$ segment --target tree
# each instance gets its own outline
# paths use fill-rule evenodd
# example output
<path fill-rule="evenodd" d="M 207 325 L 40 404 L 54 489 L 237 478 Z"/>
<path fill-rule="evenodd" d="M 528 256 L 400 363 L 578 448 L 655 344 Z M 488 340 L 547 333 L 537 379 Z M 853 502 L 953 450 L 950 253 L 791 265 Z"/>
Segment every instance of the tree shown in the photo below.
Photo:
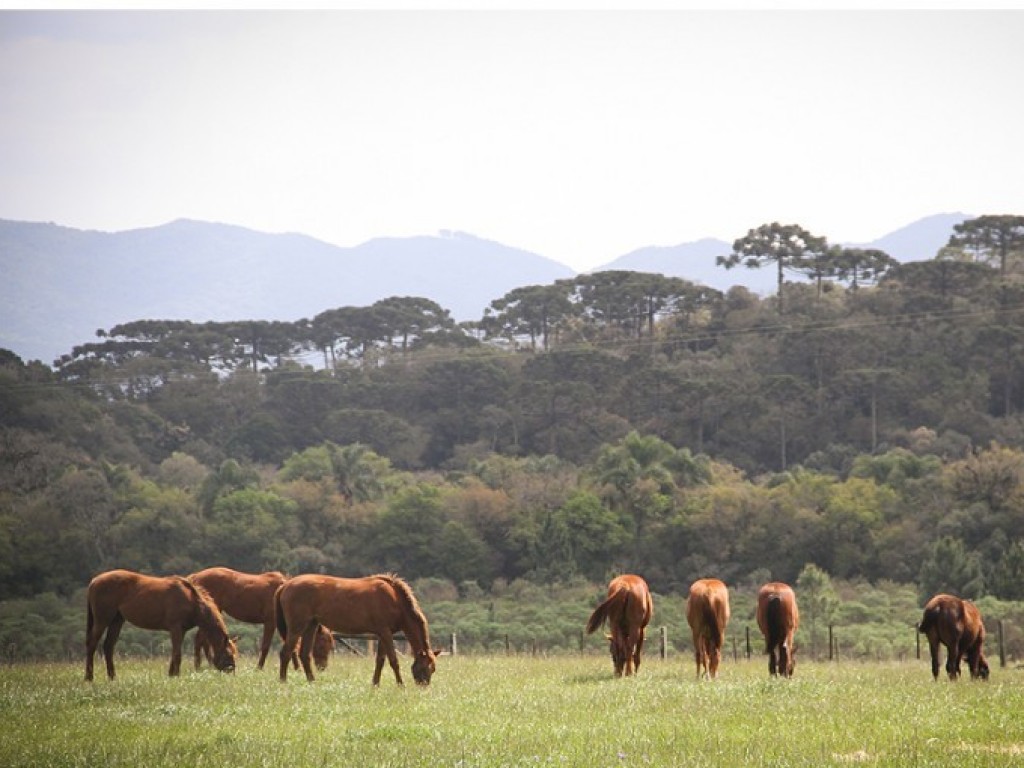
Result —
<path fill-rule="evenodd" d="M 840 282 L 849 282 L 851 290 L 857 290 L 862 283 L 875 282 L 899 262 L 884 251 L 877 249 L 835 247 L 831 256 L 831 267 L 832 273 Z"/>
<path fill-rule="evenodd" d="M 1011 266 L 1011 260 L 1024 257 L 1024 216 L 1014 215 L 986 215 L 974 219 L 970 219 L 954 226 L 954 232 L 948 241 L 947 248 L 963 251 L 973 256 L 975 261 L 985 263 L 998 265 L 1000 275 L 1006 276 Z"/>
<path fill-rule="evenodd" d="M 939 593 L 948 593 L 964 598 L 975 599 L 984 595 L 985 585 L 980 558 L 976 552 L 968 552 L 962 540 L 944 536 L 935 541 L 928 552 L 921 568 L 918 579 L 919 596 L 924 601 Z"/>
<path fill-rule="evenodd" d="M 529 335 L 531 350 L 536 348 L 537 338 L 541 339 L 542 349 L 548 349 L 550 334 L 575 313 L 575 305 L 570 301 L 571 284 L 566 281 L 557 281 L 551 285 L 534 285 L 514 289 L 501 298 L 494 300 L 486 310 L 480 325 L 489 336 L 506 338 L 513 341 L 517 336 Z"/>
<path fill-rule="evenodd" d="M 830 624 L 835 610 L 839 602 L 831 583 L 830 575 L 812 563 L 807 563 L 800 572 L 796 583 L 802 622 L 809 627 L 812 658 L 817 658 L 819 628 Z"/>
<path fill-rule="evenodd" d="M 731 255 L 716 257 L 716 263 L 729 269 L 741 264 L 748 268 L 758 268 L 773 263 L 777 270 L 778 312 L 784 315 L 783 283 L 785 270 L 805 273 L 809 271 L 816 275 L 823 274 L 820 262 L 827 255 L 828 247 L 825 237 L 816 237 L 798 225 L 782 225 L 776 222 L 747 231 L 747 235 L 734 241 Z"/>
<path fill-rule="evenodd" d="M 326 446 L 331 467 L 332 475 L 340 493 L 350 507 L 355 502 L 369 501 L 379 496 L 383 488 L 383 480 L 390 472 L 390 461 L 378 455 L 364 445 L 356 443 L 339 447 L 335 444 L 328 442 Z"/>

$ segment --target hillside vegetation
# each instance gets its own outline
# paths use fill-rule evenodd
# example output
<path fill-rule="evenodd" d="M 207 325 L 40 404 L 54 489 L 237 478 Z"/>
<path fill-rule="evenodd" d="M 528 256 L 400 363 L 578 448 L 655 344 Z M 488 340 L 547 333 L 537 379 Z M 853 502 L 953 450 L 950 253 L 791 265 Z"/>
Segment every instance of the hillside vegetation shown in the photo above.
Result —
<path fill-rule="evenodd" d="M 92 574 L 111 567 L 184 574 L 217 563 L 243 570 L 323 571 L 347 576 L 393 569 L 412 581 L 444 584 L 451 597 L 434 601 L 500 611 L 507 595 L 536 586 L 586 585 L 574 598 L 572 627 L 614 572 L 644 574 L 657 594 L 680 596 L 697 576 L 716 575 L 735 588 L 806 576 L 843 598 L 821 605 L 822 618 L 870 616 L 903 588 L 920 599 L 940 590 L 989 601 L 1007 616 L 1024 596 L 1024 293 L 1019 217 L 984 217 L 962 225 L 940 259 L 897 265 L 880 253 L 827 248 L 822 239 L 804 237 L 785 263 L 765 262 L 812 278 L 765 300 L 737 288 L 724 294 L 674 278 L 635 272 L 607 272 L 515 290 L 495 301 L 479 323 L 455 325 L 444 308 L 422 298 L 396 297 L 365 307 L 340 307 L 303 322 L 198 323 L 147 319 L 102 331 L 98 340 L 75 347 L 54 370 L 4 353 L 0 362 L 0 600 L 57 601 L 69 610 Z M 736 257 L 748 260 L 779 256 L 770 237 L 795 235 L 765 227 L 736 242 Z M 485 647 L 503 641 L 504 630 L 464 616 Z M 555 627 L 562 646 L 575 637 Z"/>

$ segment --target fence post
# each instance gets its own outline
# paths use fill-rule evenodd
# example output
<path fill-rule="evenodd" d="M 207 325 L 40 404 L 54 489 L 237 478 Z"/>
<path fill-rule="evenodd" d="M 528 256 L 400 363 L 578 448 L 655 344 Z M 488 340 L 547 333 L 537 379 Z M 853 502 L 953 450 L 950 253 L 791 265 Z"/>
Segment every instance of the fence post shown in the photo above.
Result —
<path fill-rule="evenodd" d="M 667 626 L 662 625 L 660 628 L 660 658 L 663 660 L 667 659 L 668 651 L 668 647 Z"/>
<path fill-rule="evenodd" d="M 505 649 L 506 655 L 511 655 L 511 651 L 509 635 L 506 633 L 504 637 L 505 645 Z"/>
<path fill-rule="evenodd" d="M 920 633 L 915 625 L 913 632 L 914 631 L 916 647 L 916 659 L 920 660 L 921 656 L 921 652 Z"/>
<path fill-rule="evenodd" d="M 834 637 L 833 626 L 831 623 L 828 625 L 829 647 L 829 661 L 834 661 Z"/>
<path fill-rule="evenodd" d="M 585 641 L 585 634 L 582 629 L 579 634 L 579 649 L 581 656 L 584 655 Z"/>
<path fill-rule="evenodd" d="M 738 652 L 737 645 L 735 637 L 732 637 L 731 639 L 734 661 L 734 662 L 738 662 Z"/>
<path fill-rule="evenodd" d="M 456 656 L 458 651 L 457 636 L 455 632 L 450 633 L 450 653 L 452 656 Z"/>
<path fill-rule="evenodd" d="M 749 661 L 751 658 L 752 652 L 750 636 L 750 630 L 749 626 L 745 626 L 746 654 L 746 659 Z"/>
<path fill-rule="evenodd" d="M 1001 618 L 997 623 L 998 643 L 1000 667 L 1003 668 L 1006 666 L 1006 660 L 1004 644 L 1003 622 Z"/>

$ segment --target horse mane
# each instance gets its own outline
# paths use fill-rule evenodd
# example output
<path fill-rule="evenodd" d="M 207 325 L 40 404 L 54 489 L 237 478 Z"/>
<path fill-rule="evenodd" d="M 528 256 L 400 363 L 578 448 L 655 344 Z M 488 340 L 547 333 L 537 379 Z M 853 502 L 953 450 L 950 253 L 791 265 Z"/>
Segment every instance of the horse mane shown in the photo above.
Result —
<path fill-rule="evenodd" d="M 198 600 L 200 614 L 218 629 L 227 637 L 228 631 L 222 615 L 213 598 L 205 588 L 188 577 L 176 576 L 173 577 L 194 593 Z"/>
<path fill-rule="evenodd" d="M 417 599 L 411 588 L 406 581 L 394 573 L 381 573 L 371 577 L 385 581 L 393 587 L 419 630 L 422 630 L 424 649 L 430 649 L 429 627 L 425 616 L 420 607 Z"/>

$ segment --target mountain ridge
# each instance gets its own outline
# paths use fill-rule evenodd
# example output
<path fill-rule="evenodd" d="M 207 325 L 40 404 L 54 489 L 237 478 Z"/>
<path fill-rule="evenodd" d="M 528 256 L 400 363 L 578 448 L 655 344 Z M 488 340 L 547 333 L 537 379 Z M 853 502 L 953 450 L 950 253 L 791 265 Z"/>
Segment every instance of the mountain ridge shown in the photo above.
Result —
<path fill-rule="evenodd" d="M 96 330 L 141 319 L 178 319 L 198 322 L 252 319 L 294 321 L 340 306 L 366 306 L 388 296 L 420 296 L 436 301 L 458 321 L 479 320 L 490 303 L 517 287 L 547 284 L 577 275 L 576 270 L 547 257 L 463 232 L 442 230 L 436 235 L 374 238 L 352 247 L 337 246 L 299 232 L 267 233 L 236 225 L 182 218 L 161 225 L 113 232 L 77 229 L 53 223 L 0 220 L 0 345 L 26 359 L 49 363 L 91 339 Z M 732 250 L 726 241 L 707 238 L 673 246 L 652 246 L 636 249 L 590 272 L 627 269 L 680 277 L 723 290 L 738 284 L 765 295 L 775 289 L 772 270 L 724 269 L 715 265 L 715 258 Z M 906 253 L 932 251 L 918 258 L 929 258 L 946 242 L 954 224 L 969 217 L 964 214 L 939 214 L 908 225 L 862 247 L 879 247 L 903 262 Z"/>

